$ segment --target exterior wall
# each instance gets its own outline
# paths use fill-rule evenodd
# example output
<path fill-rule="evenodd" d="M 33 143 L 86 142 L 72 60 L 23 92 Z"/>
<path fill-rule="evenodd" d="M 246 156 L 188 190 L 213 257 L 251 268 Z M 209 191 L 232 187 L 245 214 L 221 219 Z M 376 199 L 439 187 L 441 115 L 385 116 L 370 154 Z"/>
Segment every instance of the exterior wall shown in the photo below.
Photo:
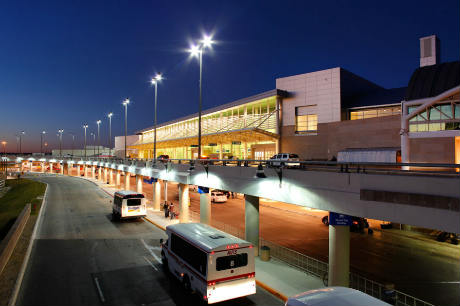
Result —
<path fill-rule="evenodd" d="M 124 157 L 124 145 L 125 137 L 123 136 L 116 136 L 115 139 L 115 146 L 114 151 L 115 149 L 115 155 L 118 157 Z M 128 135 L 126 139 L 127 139 L 127 146 L 133 145 L 136 142 L 140 139 L 141 139 L 141 136 L 137 135 Z M 132 155 L 137 153 L 137 150 L 129 149 L 128 147 L 128 154 Z"/>
<path fill-rule="evenodd" d="M 434 138 L 410 138 L 410 162 L 437 163 L 455 163 L 455 137 L 439 137 Z"/>
<path fill-rule="evenodd" d="M 312 114 L 318 114 L 318 123 L 324 123 L 329 122 L 340 121 L 341 117 L 340 92 L 340 68 L 334 68 L 325 70 L 276 79 L 276 88 L 288 91 L 292 96 L 283 99 L 282 106 L 282 122 L 283 126 L 295 126 L 295 108 L 301 106 L 311 106 Z"/>
<path fill-rule="evenodd" d="M 387 116 L 360 120 L 346 121 L 318 124 L 318 131 L 317 135 L 310 136 L 296 135 L 294 126 L 284 126 L 282 131 L 281 146 L 281 152 L 297 153 L 301 158 L 309 160 L 329 160 L 336 156 L 339 151 L 349 148 L 365 148 L 388 147 L 400 147 L 400 116 Z"/>

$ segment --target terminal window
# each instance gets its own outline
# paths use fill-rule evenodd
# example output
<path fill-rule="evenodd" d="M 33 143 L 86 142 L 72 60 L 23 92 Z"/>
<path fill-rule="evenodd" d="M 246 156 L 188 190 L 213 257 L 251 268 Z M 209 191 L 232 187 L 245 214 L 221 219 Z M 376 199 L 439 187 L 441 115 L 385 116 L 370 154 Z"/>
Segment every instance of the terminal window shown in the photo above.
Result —
<path fill-rule="evenodd" d="M 317 130 L 317 127 L 318 119 L 316 114 L 311 114 L 309 115 L 296 115 L 296 133 L 299 134 L 316 134 Z"/>
<path fill-rule="evenodd" d="M 359 110 L 350 112 L 350 120 L 356 120 L 372 118 L 379 117 L 396 115 L 400 115 L 401 113 L 401 108 L 400 106 L 397 106 L 393 107 L 387 107 L 368 109 Z"/>

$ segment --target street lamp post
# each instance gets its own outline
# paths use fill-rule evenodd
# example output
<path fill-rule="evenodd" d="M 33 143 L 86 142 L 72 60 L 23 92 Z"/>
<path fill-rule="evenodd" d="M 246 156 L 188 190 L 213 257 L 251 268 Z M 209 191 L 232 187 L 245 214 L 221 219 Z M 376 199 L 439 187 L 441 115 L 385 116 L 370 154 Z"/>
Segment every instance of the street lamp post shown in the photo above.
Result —
<path fill-rule="evenodd" d="M 83 125 L 84 131 L 84 155 L 85 159 L 87 157 L 86 146 L 87 142 L 86 141 L 87 137 L 86 139 L 86 134 L 88 126 L 89 125 L 85 124 Z"/>
<path fill-rule="evenodd" d="M 199 97 L 198 132 L 198 159 L 202 158 L 201 157 L 201 128 L 202 106 L 202 58 L 203 52 L 205 48 L 210 48 L 213 42 L 211 37 L 205 35 L 198 45 L 192 45 L 191 49 L 189 50 L 192 56 L 196 56 L 199 57 Z"/>
<path fill-rule="evenodd" d="M 100 128 L 101 120 L 97 120 L 97 142 L 98 150 L 97 148 L 98 154 L 99 157 L 100 153 Z"/>
<path fill-rule="evenodd" d="M 91 136 L 93 136 L 93 145 L 94 143 L 93 150 L 93 156 L 96 155 L 96 146 L 95 148 L 96 141 L 96 137 L 95 133 L 91 132 Z"/>
<path fill-rule="evenodd" d="M 41 143 L 41 148 L 40 153 L 44 154 L 43 153 L 43 137 L 44 137 L 46 133 L 47 132 L 43 130 L 40 135 L 41 137 L 41 141 L 40 145 Z"/>
<path fill-rule="evenodd" d="M 2 143 L 3 149 L 3 153 L 5 157 L 6 155 L 6 146 L 7 142 L 5 141 L 0 142 Z"/>
<path fill-rule="evenodd" d="M 127 107 L 130 102 L 129 98 L 126 98 L 123 102 L 124 107 L 125 105 L 125 136 L 124 147 L 125 151 L 124 156 L 126 159 L 127 155 Z"/>
<path fill-rule="evenodd" d="M 111 134 L 111 119 L 113 115 L 113 114 L 111 111 L 107 116 L 109 119 L 109 147 L 110 151 L 112 148 L 112 144 L 111 139 L 112 139 Z"/>
<path fill-rule="evenodd" d="M 71 152 L 73 158 L 74 156 L 74 150 L 75 136 L 72 132 L 70 135 L 72 136 L 72 143 Z"/>
<path fill-rule="evenodd" d="M 21 131 L 19 135 L 19 152 L 21 156 L 22 153 L 22 135 L 26 134 L 25 133 L 24 131 Z"/>
<path fill-rule="evenodd" d="M 58 132 L 59 132 L 59 136 L 60 148 L 59 146 L 60 150 L 60 156 L 62 159 L 62 135 L 64 131 L 63 129 L 59 129 Z"/>
<path fill-rule="evenodd" d="M 162 80 L 162 76 L 161 74 L 157 74 L 155 78 L 152 78 L 151 83 L 155 86 L 155 90 L 154 113 L 154 141 L 153 158 L 156 163 L 157 156 L 156 151 L 157 129 L 157 90 L 158 82 Z"/>

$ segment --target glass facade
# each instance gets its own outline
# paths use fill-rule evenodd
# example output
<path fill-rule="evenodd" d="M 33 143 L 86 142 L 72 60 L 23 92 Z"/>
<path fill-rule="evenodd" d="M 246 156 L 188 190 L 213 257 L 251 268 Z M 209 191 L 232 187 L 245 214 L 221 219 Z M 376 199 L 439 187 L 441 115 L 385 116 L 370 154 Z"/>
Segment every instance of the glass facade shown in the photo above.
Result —
<path fill-rule="evenodd" d="M 372 118 L 379 117 L 396 115 L 400 115 L 401 113 L 401 107 L 399 106 L 393 106 L 391 107 L 384 107 L 368 109 L 358 110 L 354 111 L 350 111 L 350 120 L 356 120 Z"/>
<path fill-rule="evenodd" d="M 409 120 L 409 132 L 428 132 L 432 131 L 455 130 L 460 129 L 460 105 L 458 101 L 454 102 L 444 103 L 440 102 L 440 103 L 429 107 Z M 408 106 L 408 113 L 411 114 L 421 105 Z"/>

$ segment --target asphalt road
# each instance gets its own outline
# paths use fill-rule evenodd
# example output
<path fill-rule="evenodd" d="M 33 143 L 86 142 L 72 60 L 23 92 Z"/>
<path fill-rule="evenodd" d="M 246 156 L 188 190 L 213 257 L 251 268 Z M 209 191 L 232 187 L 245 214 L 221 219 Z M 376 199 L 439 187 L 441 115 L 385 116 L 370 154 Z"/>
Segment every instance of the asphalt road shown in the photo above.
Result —
<path fill-rule="evenodd" d="M 18 297 L 17 305 L 199 305 L 199 297 L 186 295 L 178 282 L 163 271 L 160 262 L 159 238 L 165 238 L 164 232 L 143 220 L 132 220 L 117 222 L 111 222 L 111 208 L 108 196 L 92 183 L 77 178 L 61 177 L 46 177 L 39 179 L 49 184 L 47 206 L 40 224 L 29 262 Z M 226 302 L 219 305 L 283 305 L 282 302 L 258 286 L 256 295 Z"/>

